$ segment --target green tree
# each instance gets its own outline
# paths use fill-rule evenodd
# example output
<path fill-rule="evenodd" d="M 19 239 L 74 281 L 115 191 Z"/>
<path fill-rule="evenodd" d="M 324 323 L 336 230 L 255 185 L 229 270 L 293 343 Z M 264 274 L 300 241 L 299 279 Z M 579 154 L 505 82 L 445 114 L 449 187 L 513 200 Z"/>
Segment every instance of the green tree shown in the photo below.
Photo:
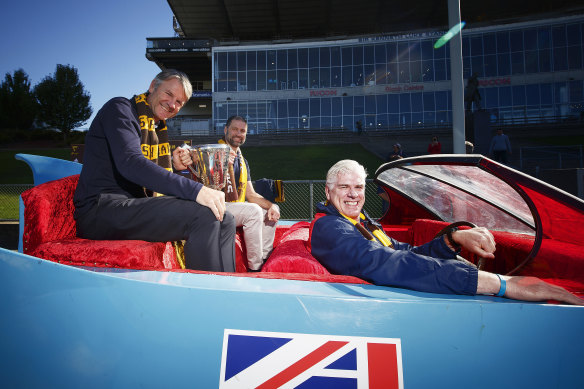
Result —
<path fill-rule="evenodd" d="M 73 129 L 83 125 L 88 120 L 92 113 L 92 110 L 89 104 L 90 98 L 90 94 L 84 90 L 84 86 L 79 79 L 77 69 L 71 66 L 58 64 L 54 75 L 45 77 L 39 84 L 37 84 L 34 91 L 39 104 L 39 112 L 38 119 L 47 125 L 63 132 L 63 139 L 67 141 Z"/>
<path fill-rule="evenodd" d="M 38 109 L 38 105 L 32 90 L 30 81 L 28 76 L 23 69 L 17 69 L 12 75 L 6 72 L 5 79 L 0 84 L 0 127 L 7 128 L 25 130 L 30 129 L 35 119 Z"/>

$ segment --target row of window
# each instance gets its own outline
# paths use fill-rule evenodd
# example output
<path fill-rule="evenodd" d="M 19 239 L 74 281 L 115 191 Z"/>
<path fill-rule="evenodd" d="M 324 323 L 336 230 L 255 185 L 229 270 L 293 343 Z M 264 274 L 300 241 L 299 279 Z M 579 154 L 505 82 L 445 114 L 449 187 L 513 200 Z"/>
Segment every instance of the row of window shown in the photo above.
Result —
<path fill-rule="evenodd" d="M 221 129 L 228 117 L 236 114 L 249 118 L 249 133 L 256 133 L 266 129 L 329 128 L 343 128 L 354 129 L 357 122 L 361 122 L 365 128 L 383 128 L 402 125 L 406 126 L 419 124 L 436 125 L 451 123 L 451 94 L 450 91 L 425 92 L 360 96 L 328 97 L 294 99 L 214 102 L 214 118 L 216 127 Z M 534 117 L 579 116 L 584 104 L 584 81 L 559 82 L 561 83 L 493 87 L 480 89 L 482 107 L 490 111 L 492 120 L 505 119 L 517 117 Z"/>
<path fill-rule="evenodd" d="M 275 50 L 231 51 L 215 51 L 214 56 L 214 90 L 220 92 L 276 90 L 339 87 L 442 81 L 450 79 L 449 58 L 449 44 L 437 49 L 433 49 L 434 39 L 421 39 L 396 42 L 342 46 L 329 46 L 306 48 L 290 48 Z M 463 37 L 463 77 L 468 78 L 475 73 L 480 77 L 491 77 L 583 69 L 583 23 L 558 24 L 496 32 L 472 33 Z"/>

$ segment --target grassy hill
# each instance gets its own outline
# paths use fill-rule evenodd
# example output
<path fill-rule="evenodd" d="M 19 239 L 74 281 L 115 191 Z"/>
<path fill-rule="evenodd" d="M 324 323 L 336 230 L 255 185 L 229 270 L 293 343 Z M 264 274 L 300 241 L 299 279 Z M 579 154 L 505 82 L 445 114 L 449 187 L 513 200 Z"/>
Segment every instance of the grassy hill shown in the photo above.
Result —
<path fill-rule="evenodd" d="M 376 156 L 366 150 L 360 144 L 344 144 L 340 145 L 315 145 L 271 147 L 243 147 L 241 151 L 250 164 L 252 179 L 267 178 L 287 180 L 323 180 L 329 168 L 340 159 L 355 159 L 364 165 L 371 176 L 383 161 Z M 40 155 L 69 160 L 71 151 L 69 148 L 36 148 L 32 149 L 0 149 L 0 184 L 32 184 L 33 180 L 31 171 L 25 163 L 14 158 L 15 153 L 23 153 Z"/>

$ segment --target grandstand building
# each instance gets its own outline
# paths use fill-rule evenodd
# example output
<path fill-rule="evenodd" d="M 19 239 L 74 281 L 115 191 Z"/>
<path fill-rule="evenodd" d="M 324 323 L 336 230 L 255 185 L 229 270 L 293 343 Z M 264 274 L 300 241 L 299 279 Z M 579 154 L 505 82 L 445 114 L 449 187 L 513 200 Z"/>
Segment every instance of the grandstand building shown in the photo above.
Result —
<path fill-rule="evenodd" d="M 147 57 L 163 68 L 176 68 L 189 74 L 195 89 L 192 99 L 170 126 L 177 135 L 222 134 L 227 117 L 237 114 L 248 118 L 250 134 L 329 130 L 353 132 L 370 132 L 417 128 L 451 128 L 453 120 L 450 44 L 434 49 L 434 44 L 446 32 L 447 22 L 427 18 L 424 29 L 417 25 L 414 30 L 404 32 L 402 24 L 395 27 L 400 30 L 385 32 L 389 27 L 374 22 L 346 28 L 351 35 L 340 35 L 342 24 L 325 31 L 309 24 L 300 33 L 285 29 L 287 19 L 268 15 L 280 25 L 277 35 L 270 31 L 261 31 L 262 23 L 240 14 L 230 14 L 227 1 L 223 15 L 231 29 L 209 29 L 207 35 L 191 26 L 190 17 L 197 12 L 197 6 L 187 7 L 184 1 L 169 0 L 169 4 L 175 13 L 177 38 L 148 38 Z M 578 3 L 567 1 L 552 13 L 513 14 L 513 18 L 469 21 L 461 32 L 464 86 L 475 73 L 479 80 L 480 108 L 491 126 L 525 123 L 549 123 L 584 120 L 584 13 Z M 259 26 L 258 39 L 233 21 L 239 17 L 245 22 Z M 476 104 L 467 113 L 478 109 Z"/>

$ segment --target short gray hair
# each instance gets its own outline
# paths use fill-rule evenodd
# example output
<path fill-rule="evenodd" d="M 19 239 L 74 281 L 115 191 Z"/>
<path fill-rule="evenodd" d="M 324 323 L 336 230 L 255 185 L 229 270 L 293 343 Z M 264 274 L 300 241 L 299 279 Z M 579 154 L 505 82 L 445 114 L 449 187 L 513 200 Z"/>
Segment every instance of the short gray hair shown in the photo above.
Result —
<path fill-rule="evenodd" d="M 154 86 L 155 91 L 161 83 L 171 78 L 175 78 L 181 82 L 187 101 L 191 98 L 192 94 L 192 86 L 186 74 L 180 71 L 173 69 L 167 69 L 157 74 L 154 80 L 155 81 Z"/>
<path fill-rule="evenodd" d="M 336 183 L 338 179 L 338 174 L 354 173 L 358 174 L 362 179 L 364 183 L 367 175 L 366 170 L 363 165 L 359 164 L 357 161 L 345 159 L 337 162 L 328 170 L 326 178 L 326 185 L 331 190 Z"/>

